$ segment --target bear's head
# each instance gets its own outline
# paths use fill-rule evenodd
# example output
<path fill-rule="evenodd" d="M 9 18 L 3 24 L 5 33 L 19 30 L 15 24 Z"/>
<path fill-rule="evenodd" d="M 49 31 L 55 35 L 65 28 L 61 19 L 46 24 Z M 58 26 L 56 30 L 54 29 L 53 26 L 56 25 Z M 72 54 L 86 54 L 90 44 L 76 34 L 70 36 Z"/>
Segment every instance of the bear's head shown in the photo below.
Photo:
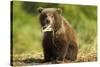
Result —
<path fill-rule="evenodd" d="M 44 8 L 40 7 L 39 9 L 38 7 L 38 12 L 40 13 L 40 17 L 38 18 L 40 18 L 40 22 L 42 29 L 43 32 L 54 31 L 56 31 L 60 29 L 62 21 L 61 14 L 62 10 L 61 12 L 61 9 L 57 8 Z"/>

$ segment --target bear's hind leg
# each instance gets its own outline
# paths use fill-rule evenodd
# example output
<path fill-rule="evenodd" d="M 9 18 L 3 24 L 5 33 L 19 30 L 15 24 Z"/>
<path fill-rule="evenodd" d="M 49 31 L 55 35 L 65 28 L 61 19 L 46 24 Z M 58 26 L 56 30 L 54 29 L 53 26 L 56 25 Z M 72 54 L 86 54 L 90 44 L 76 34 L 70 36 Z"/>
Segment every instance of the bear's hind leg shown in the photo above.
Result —
<path fill-rule="evenodd" d="M 78 49 L 77 45 L 69 45 L 67 54 L 66 55 L 66 60 L 68 60 L 75 61 L 77 58 Z"/>
<path fill-rule="evenodd" d="M 58 57 L 56 57 L 56 63 L 64 63 L 64 60 L 66 56 L 67 51 L 66 53 L 66 47 L 63 47 L 57 51 L 58 53 Z"/>

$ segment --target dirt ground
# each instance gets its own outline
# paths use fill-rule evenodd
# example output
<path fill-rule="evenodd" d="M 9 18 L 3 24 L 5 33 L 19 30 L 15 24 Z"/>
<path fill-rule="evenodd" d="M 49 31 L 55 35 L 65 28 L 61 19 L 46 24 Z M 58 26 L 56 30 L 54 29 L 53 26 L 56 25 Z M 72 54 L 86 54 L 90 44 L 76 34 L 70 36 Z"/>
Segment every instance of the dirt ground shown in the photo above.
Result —
<path fill-rule="evenodd" d="M 32 54 L 24 54 L 18 55 L 14 55 L 13 59 L 11 63 L 13 66 L 22 66 L 35 65 L 40 65 L 47 64 L 45 65 L 49 64 L 53 64 L 50 62 L 42 63 L 43 61 L 43 55 L 40 53 L 34 55 Z M 69 63 L 74 63 L 87 62 L 92 62 L 97 61 L 97 57 L 96 54 L 92 54 L 82 55 L 78 54 L 77 60 L 72 62 L 66 62 L 66 64 Z"/>

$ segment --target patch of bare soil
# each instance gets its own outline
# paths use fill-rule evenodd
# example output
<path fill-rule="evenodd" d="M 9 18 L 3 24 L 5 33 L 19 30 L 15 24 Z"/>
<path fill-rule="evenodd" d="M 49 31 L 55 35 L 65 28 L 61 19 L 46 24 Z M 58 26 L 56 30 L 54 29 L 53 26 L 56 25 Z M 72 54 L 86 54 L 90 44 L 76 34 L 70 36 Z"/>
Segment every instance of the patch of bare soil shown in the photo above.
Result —
<path fill-rule="evenodd" d="M 17 59 L 13 59 L 12 63 L 14 67 L 15 66 L 23 66 L 34 65 L 38 65 L 47 64 L 45 65 L 49 64 L 53 64 L 50 62 L 43 63 L 43 55 L 42 54 L 38 54 L 34 56 L 30 55 L 15 55 L 17 56 L 13 57 Z M 97 57 L 96 54 L 89 54 L 87 55 L 80 56 L 79 54 L 77 60 L 72 62 L 73 61 L 68 61 L 65 63 L 73 63 L 86 62 L 90 62 L 97 61 Z"/>

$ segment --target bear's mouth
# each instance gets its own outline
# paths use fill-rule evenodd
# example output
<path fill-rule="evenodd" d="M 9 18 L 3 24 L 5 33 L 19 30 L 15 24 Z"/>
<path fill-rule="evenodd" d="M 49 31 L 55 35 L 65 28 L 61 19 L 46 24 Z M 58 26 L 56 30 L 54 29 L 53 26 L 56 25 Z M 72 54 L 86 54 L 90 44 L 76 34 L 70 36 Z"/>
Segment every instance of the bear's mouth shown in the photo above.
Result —
<path fill-rule="evenodd" d="M 43 26 L 42 28 L 42 32 L 49 32 L 54 30 L 52 28 L 51 25 L 47 25 L 49 26 Z"/>

